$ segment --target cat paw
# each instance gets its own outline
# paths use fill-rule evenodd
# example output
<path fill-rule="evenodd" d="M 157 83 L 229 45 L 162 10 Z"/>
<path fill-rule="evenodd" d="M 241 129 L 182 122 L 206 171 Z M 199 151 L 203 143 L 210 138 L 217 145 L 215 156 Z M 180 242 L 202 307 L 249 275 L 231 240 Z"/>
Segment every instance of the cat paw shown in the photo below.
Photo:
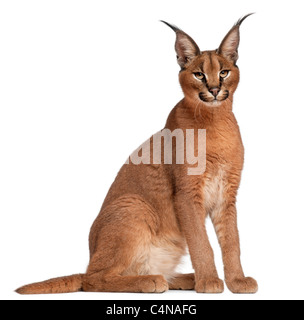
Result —
<path fill-rule="evenodd" d="M 227 286 L 232 293 L 245 294 L 253 294 L 257 292 L 258 290 L 258 286 L 257 281 L 250 277 L 244 278 L 246 277 L 242 278 L 238 278 L 234 279 L 231 281 L 226 281 Z"/>
<path fill-rule="evenodd" d="M 162 276 L 150 276 L 149 278 L 144 280 L 142 283 L 142 290 L 140 290 L 144 293 L 163 293 L 169 290 L 169 285 L 165 278 Z"/>
<path fill-rule="evenodd" d="M 223 293 L 224 291 L 224 282 L 221 280 L 217 278 L 209 278 L 211 279 L 206 279 L 197 281 L 195 288 L 196 292 L 199 293 L 210 293 L 214 294 L 219 293 Z"/>
<path fill-rule="evenodd" d="M 170 290 L 194 290 L 195 284 L 195 275 L 193 274 L 180 274 L 178 275 L 177 275 L 170 281 L 169 286 Z"/>

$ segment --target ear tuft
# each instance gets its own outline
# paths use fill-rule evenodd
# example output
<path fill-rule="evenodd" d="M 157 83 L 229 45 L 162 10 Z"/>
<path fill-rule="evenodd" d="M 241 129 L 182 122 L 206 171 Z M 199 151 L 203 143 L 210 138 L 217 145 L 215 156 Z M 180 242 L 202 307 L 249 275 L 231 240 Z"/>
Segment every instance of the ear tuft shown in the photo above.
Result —
<path fill-rule="evenodd" d="M 249 14 L 248 14 L 238 20 L 238 21 L 235 25 L 235 26 L 239 26 L 239 28 L 244 21 L 246 19 L 250 16 L 256 13 L 251 13 Z"/>
<path fill-rule="evenodd" d="M 237 62 L 238 58 L 238 49 L 240 41 L 240 27 L 244 20 L 250 16 L 254 14 L 255 13 L 252 13 L 245 16 L 238 20 L 236 24 L 233 27 L 228 33 L 222 42 L 218 50 L 216 51 L 221 55 L 222 55 L 229 60 L 235 64 Z"/>
<path fill-rule="evenodd" d="M 169 24 L 168 22 L 161 20 L 159 21 L 165 24 L 171 28 L 174 32 L 183 31 L 181 30 L 176 26 L 172 24 Z"/>
<path fill-rule="evenodd" d="M 176 39 L 175 48 L 177 55 L 177 61 L 181 68 L 184 68 L 185 65 L 194 58 L 200 54 L 200 49 L 192 38 L 180 29 L 179 28 L 164 21 L 160 21 L 162 22 L 171 28 L 176 34 Z"/>

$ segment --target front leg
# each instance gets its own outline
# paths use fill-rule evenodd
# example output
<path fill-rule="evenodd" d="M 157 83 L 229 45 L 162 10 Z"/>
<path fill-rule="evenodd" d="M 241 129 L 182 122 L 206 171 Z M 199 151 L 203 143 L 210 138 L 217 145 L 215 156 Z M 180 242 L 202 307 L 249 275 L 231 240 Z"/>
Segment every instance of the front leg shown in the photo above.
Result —
<path fill-rule="evenodd" d="M 181 193 L 176 196 L 176 206 L 178 218 L 183 232 L 186 238 L 193 267 L 195 271 L 195 290 L 199 293 L 222 293 L 224 290 L 224 285 L 223 281 L 219 279 L 214 260 L 214 255 L 206 232 L 205 223 L 206 213 L 201 204 L 201 200 L 198 198 L 185 196 L 185 193 Z"/>
<path fill-rule="evenodd" d="M 217 235 L 222 251 L 224 266 L 226 284 L 230 291 L 234 293 L 256 293 L 258 290 L 257 282 L 253 278 L 245 277 L 242 267 L 240 257 L 240 248 L 239 235 L 237 227 L 237 213 L 235 203 L 232 203 L 216 210 L 215 210 L 211 216 Z"/>

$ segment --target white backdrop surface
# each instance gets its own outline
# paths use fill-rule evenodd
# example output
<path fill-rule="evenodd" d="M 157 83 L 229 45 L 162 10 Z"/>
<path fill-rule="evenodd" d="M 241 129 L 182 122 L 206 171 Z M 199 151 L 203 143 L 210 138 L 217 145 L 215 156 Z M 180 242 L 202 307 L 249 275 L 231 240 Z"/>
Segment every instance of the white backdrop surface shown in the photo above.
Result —
<path fill-rule="evenodd" d="M 304 259 L 303 254 L 304 234 L 303 183 L 304 179 L 303 124 L 304 112 L 303 89 L 303 36 L 302 1 L 224 1 L 170 0 L 141 1 L 137 0 L 91 1 L 66 0 L 38 1 L 0 1 L 0 226 L 1 278 L 0 299 L 199 299 L 304 299 Z M 20 296 L 13 292 L 17 287 L 29 283 L 85 271 L 89 259 L 88 236 L 91 225 L 96 217 L 109 187 L 127 156 L 152 134 L 162 129 L 170 111 L 183 96 L 177 80 L 179 68 L 175 60 L 174 33 L 158 20 L 164 20 L 177 25 L 191 35 L 203 50 L 217 48 L 224 36 L 239 17 L 251 12 L 257 12 L 241 26 L 240 60 L 241 82 L 235 97 L 234 110 L 240 126 L 246 150 L 246 160 L 242 183 L 238 199 L 239 221 L 243 265 L 246 275 L 255 277 L 259 283 L 259 292 L 252 296 L 233 295 L 226 289 L 223 295 L 199 295 L 194 292 L 169 292 L 162 295 L 83 293 L 49 296 Z M 208 230 L 220 275 L 223 279 L 221 255 L 214 231 L 209 220 Z M 190 261 L 188 256 L 179 270 L 183 272 L 192 272 Z"/>

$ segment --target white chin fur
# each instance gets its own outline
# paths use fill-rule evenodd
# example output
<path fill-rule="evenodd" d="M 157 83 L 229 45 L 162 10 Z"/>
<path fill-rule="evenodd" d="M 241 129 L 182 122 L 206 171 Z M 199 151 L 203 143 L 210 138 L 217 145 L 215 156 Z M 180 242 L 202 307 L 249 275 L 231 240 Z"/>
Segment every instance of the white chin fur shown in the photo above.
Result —
<path fill-rule="evenodd" d="M 211 102 L 204 102 L 206 106 L 211 107 L 219 107 L 222 103 L 222 101 L 215 100 Z"/>

